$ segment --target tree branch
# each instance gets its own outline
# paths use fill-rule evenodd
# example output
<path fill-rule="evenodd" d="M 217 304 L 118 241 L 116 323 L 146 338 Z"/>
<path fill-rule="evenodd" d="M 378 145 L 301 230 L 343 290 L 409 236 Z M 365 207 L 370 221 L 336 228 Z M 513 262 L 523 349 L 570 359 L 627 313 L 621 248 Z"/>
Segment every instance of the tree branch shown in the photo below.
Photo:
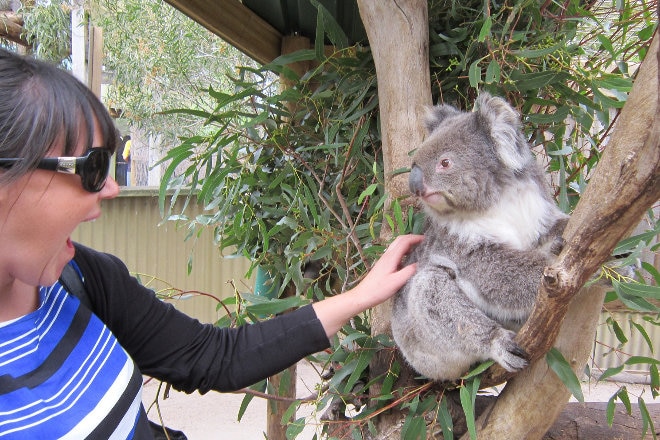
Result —
<path fill-rule="evenodd" d="M 31 47 L 31 44 L 22 36 L 23 30 L 23 21 L 22 16 L 9 12 L 0 12 L 0 37 L 26 47 Z"/>

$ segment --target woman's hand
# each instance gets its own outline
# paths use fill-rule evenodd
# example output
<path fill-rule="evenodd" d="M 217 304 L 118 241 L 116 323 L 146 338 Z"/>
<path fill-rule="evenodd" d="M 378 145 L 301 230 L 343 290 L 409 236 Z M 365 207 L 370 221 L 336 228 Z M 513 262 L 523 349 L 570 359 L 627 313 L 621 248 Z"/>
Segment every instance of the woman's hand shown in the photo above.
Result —
<path fill-rule="evenodd" d="M 404 235 L 396 238 L 388 247 L 384 253 L 361 282 L 354 288 L 342 294 L 327 298 L 319 302 L 313 304 L 314 309 L 329 338 L 335 333 L 352 317 L 387 300 L 397 292 L 416 271 L 416 263 L 401 267 L 402 260 L 413 248 L 423 240 L 423 235 Z"/>

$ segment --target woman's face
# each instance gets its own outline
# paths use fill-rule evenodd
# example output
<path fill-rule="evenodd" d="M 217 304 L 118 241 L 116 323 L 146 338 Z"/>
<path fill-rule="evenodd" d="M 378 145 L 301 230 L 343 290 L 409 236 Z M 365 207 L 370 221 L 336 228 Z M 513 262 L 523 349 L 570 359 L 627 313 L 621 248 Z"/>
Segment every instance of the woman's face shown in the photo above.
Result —
<path fill-rule="evenodd" d="M 80 176 L 45 170 L 35 170 L 8 184 L 0 185 L 0 239 L 2 250 L 0 254 L 0 279 L 7 281 L 14 279 L 33 286 L 45 286 L 53 284 L 59 277 L 63 268 L 74 255 L 74 249 L 70 238 L 73 231 L 81 222 L 94 220 L 101 215 L 100 200 L 116 197 L 119 191 L 117 183 L 109 176 L 103 189 L 96 193 L 88 192 L 82 188 Z M 89 146 L 83 144 L 85 136 L 81 136 L 81 141 L 76 150 L 76 156 L 82 156 Z M 94 146 L 103 146 L 98 127 L 94 136 Z M 47 155 L 56 157 L 62 155 L 63 148 L 60 146 Z"/>

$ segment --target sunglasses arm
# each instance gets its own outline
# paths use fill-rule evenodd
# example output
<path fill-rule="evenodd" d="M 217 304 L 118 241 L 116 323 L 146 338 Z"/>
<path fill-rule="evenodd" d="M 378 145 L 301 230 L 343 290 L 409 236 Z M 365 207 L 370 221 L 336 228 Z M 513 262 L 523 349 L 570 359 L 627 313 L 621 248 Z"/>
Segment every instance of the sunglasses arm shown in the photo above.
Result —
<path fill-rule="evenodd" d="M 56 158 L 45 158 L 40 161 L 39 168 L 43 169 L 48 170 L 71 174 L 76 174 L 76 167 L 78 158 L 74 157 L 58 157 Z"/>

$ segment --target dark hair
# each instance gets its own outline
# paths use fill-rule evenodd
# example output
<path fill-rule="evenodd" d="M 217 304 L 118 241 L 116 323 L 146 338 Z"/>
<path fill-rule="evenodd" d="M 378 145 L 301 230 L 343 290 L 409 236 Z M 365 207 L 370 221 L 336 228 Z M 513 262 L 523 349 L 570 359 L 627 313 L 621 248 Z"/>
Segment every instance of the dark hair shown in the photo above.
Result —
<path fill-rule="evenodd" d="M 25 159 L 0 174 L 0 181 L 9 181 L 24 174 L 35 166 L 39 160 L 43 158 L 56 142 L 64 142 L 64 155 L 72 156 L 80 140 L 80 136 L 86 136 L 85 143 L 88 147 L 98 147 L 92 144 L 94 133 L 94 121 L 98 121 L 106 148 L 114 153 L 118 143 L 118 134 L 113 121 L 103 104 L 88 88 L 68 72 L 48 63 L 28 57 L 24 57 L 0 48 L 0 157 L 20 158 Z"/>

